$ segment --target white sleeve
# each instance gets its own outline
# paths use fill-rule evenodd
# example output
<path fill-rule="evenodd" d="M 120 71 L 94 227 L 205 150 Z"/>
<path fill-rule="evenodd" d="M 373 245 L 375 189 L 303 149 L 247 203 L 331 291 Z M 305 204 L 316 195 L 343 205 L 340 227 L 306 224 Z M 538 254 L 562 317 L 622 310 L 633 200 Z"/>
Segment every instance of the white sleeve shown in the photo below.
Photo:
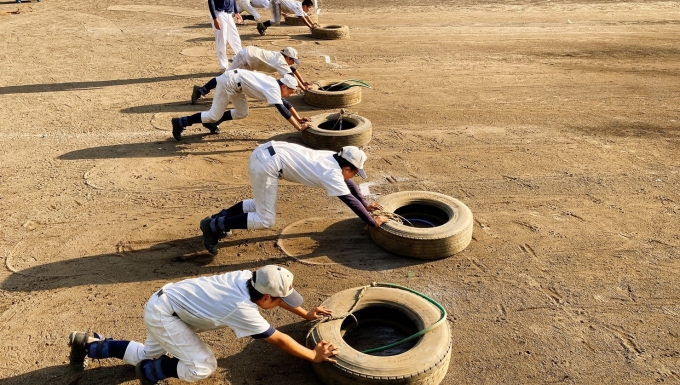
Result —
<path fill-rule="evenodd" d="M 243 304 L 239 304 L 237 308 L 229 315 L 227 322 L 228 326 L 233 330 L 237 338 L 241 338 L 266 332 L 270 328 L 270 324 L 265 320 L 257 309 L 257 308 Z"/>
<path fill-rule="evenodd" d="M 344 180 L 341 173 L 337 172 L 333 172 L 328 174 L 327 178 L 323 178 L 321 182 L 326 190 L 329 197 L 334 197 L 346 195 L 351 194 L 351 193 Z"/>
<path fill-rule="evenodd" d="M 271 88 L 263 89 L 262 92 L 266 99 L 268 104 L 272 105 L 277 104 L 283 104 L 280 88 L 279 87 L 277 82 L 275 88 Z"/>

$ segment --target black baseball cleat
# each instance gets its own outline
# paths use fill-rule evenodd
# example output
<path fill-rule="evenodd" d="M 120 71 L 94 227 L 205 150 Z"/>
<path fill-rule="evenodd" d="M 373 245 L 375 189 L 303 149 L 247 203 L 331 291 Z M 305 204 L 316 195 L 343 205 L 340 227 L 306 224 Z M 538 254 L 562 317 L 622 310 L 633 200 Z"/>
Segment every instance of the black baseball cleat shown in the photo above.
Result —
<path fill-rule="evenodd" d="M 159 384 L 159 382 L 155 382 L 148 379 L 145 374 L 144 371 L 144 366 L 145 366 L 147 362 L 152 361 L 152 360 L 147 359 L 141 361 L 136 364 L 135 369 L 135 373 L 138 380 L 140 381 L 141 385 L 155 385 Z"/>
<path fill-rule="evenodd" d="M 218 124 L 212 123 L 204 123 L 202 124 L 205 128 L 209 129 L 211 134 L 220 134 L 221 131 L 220 130 Z"/>
<path fill-rule="evenodd" d="M 194 85 L 193 88 L 191 99 L 191 104 L 194 105 L 196 104 L 199 99 L 203 96 L 200 91 L 201 86 Z"/>
<path fill-rule="evenodd" d="M 87 356 L 87 347 L 89 336 L 87 333 L 74 331 L 69 336 L 70 356 L 69 354 L 70 365 L 71 365 L 80 369 L 84 368 L 86 366 L 85 359 Z"/>
<path fill-rule="evenodd" d="M 217 255 L 217 244 L 219 241 L 219 235 L 215 235 L 212 231 L 210 227 L 211 218 L 207 217 L 200 221 L 200 228 L 203 234 L 204 245 L 208 252 L 212 255 Z"/>
<path fill-rule="evenodd" d="M 258 23 L 257 25 L 257 29 L 260 35 L 264 36 L 266 33 L 266 28 L 263 23 Z"/>
<path fill-rule="evenodd" d="M 180 118 L 172 118 L 171 120 L 173 131 L 173 137 L 178 141 L 180 141 L 182 137 L 181 138 L 181 133 L 185 130 L 184 126 L 182 126 Z"/>

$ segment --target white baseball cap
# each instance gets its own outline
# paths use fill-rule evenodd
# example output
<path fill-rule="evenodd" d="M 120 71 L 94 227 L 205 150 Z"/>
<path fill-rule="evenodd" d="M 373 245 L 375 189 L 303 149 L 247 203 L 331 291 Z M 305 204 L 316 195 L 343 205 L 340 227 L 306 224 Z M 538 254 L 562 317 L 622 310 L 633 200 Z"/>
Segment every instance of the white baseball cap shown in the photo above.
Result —
<path fill-rule="evenodd" d="M 255 280 L 250 279 L 254 288 L 259 292 L 263 294 L 268 294 L 273 297 L 282 298 L 285 303 L 294 308 L 301 306 L 303 302 L 303 298 L 293 287 L 293 274 L 288 270 L 280 266 L 274 265 L 267 265 L 257 270 L 255 274 Z"/>
<path fill-rule="evenodd" d="M 285 74 L 280 80 L 282 84 L 292 89 L 297 89 L 298 84 L 297 80 L 293 75 L 289 74 Z"/>
<path fill-rule="evenodd" d="M 286 47 L 280 52 L 285 56 L 290 57 L 294 62 L 295 64 L 299 65 L 301 64 L 299 59 L 298 58 L 298 54 L 297 50 L 291 47 Z"/>
<path fill-rule="evenodd" d="M 364 164 L 367 159 L 367 155 L 363 151 L 357 147 L 353 146 L 344 146 L 338 154 L 338 155 L 346 160 L 357 168 L 359 174 L 362 178 L 367 179 L 367 175 L 363 169 Z"/>

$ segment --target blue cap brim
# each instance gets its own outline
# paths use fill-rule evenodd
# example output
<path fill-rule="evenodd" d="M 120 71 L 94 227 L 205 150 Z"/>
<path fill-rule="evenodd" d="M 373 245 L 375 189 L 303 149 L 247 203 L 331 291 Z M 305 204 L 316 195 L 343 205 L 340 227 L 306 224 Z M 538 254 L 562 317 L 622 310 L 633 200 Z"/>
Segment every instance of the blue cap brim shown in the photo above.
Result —
<path fill-rule="evenodd" d="M 302 305 L 303 301 L 303 297 L 294 289 L 293 290 L 288 296 L 282 298 L 283 301 L 288 305 L 294 308 L 300 307 Z"/>

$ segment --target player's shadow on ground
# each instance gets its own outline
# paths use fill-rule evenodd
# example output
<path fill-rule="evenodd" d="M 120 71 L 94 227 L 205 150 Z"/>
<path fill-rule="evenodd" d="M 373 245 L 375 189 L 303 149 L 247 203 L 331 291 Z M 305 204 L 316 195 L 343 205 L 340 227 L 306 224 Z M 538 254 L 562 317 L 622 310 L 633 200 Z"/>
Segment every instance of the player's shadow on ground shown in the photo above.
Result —
<path fill-rule="evenodd" d="M 251 340 L 241 351 L 228 357 L 218 358 L 218 366 L 226 371 L 226 380 L 232 384 L 322 384 L 314 372 L 311 363 L 303 359 L 297 358 L 261 340 Z M 305 338 L 310 325 L 299 317 L 300 322 L 281 326 L 273 325 L 278 330 L 289 335 L 300 344 L 305 345 Z M 263 311 L 264 316 L 268 318 L 267 311 Z M 257 365 L 252 364 L 257 361 Z"/>
<path fill-rule="evenodd" d="M 17 385 L 38 384 L 61 385 L 91 384 L 106 385 L 118 385 L 135 379 L 134 365 L 120 365 L 108 367 L 99 367 L 91 368 L 81 371 L 74 370 L 67 364 L 62 365 L 50 366 L 12 377 L 7 378 L 0 381 L 4 385 Z"/>
<path fill-rule="evenodd" d="M 201 99 L 194 106 L 190 102 L 188 97 L 186 102 L 159 103 L 142 105 L 124 108 L 119 111 L 122 113 L 134 114 L 139 113 L 149 113 L 174 112 L 192 114 L 209 110 L 212 103 L 212 97 Z M 252 103 L 253 101 L 249 99 L 249 110 L 257 110 L 270 108 L 275 110 L 275 107 L 267 105 L 257 105 Z M 227 108 L 233 108 L 231 105 Z M 181 116 L 179 113 L 177 117 Z"/>
<path fill-rule="evenodd" d="M 219 142 L 252 140 L 250 139 L 225 139 L 218 136 L 210 135 L 205 129 L 204 132 L 194 134 L 193 132 L 189 132 L 188 135 L 183 135 L 183 140 L 179 142 L 174 139 L 168 130 L 168 139 L 164 141 L 157 141 L 111 145 L 94 147 L 72 151 L 58 156 L 57 159 L 62 160 L 107 159 L 136 158 L 144 158 L 165 157 L 179 155 L 192 155 L 196 156 L 235 153 L 247 153 L 251 151 L 247 149 L 229 150 L 187 151 L 186 146 L 197 143 L 205 143 L 210 141 Z M 253 142 L 258 139 L 252 139 Z"/>
<path fill-rule="evenodd" d="M 185 26 L 184 28 L 190 29 L 199 28 L 204 28 L 211 29 L 211 24 L 209 23 L 196 23 L 196 24 Z M 214 40 L 214 38 L 211 38 L 211 40 Z"/>
<path fill-rule="evenodd" d="M 177 75 L 173 75 L 154 77 L 126 79 L 105 80 L 97 81 L 81 81 L 61 83 L 32 84 L 26 85 L 20 85 L 0 87 L 0 95 L 11 94 L 70 91 L 79 90 L 96 89 L 113 86 L 149 83 L 156 83 L 166 81 L 173 81 L 187 79 L 207 77 L 214 77 L 215 73 L 212 72 L 208 73 L 204 73 Z"/>
<path fill-rule="evenodd" d="M 202 237 L 198 236 L 155 244 L 144 242 L 120 242 L 117 246 L 117 252 L 89 256 L 44 264 L 13 272 L 0 286 L 2 290 L 27 292 L 101 284 L 110 284 L 134 282 L 142 282 L 161 279 L 172 281 L 189 276 L 218 274 L 235 270 L 252 270 L 268 264 L 281 264 L 292 260 L 281 253 L 264 260 L 258 259 L 231 263 L 234 256 L 250 245 L 260 257 L 259 247 L 262 242 L 267 243 L 275 242 L 279 238 L 308 238 L 317 239 L 322 249 L 333 250 L 340 256 L 337 262 L 355 269 L 372 270 L 387 270 L 421 263 L 424 261 L 396 257 L 376 259 L 372 251 L 379 252 L 377 246 L 371 247 L 372 240 L 366 238 L 347 240 L 338 232 L 345 232 L 347 239 L 358 230 L 351 227 L 362 226 L 362 222 L 355 219 L 339 221 L 337 227 L 326 229 L 330 234 L 322 234 L 307 232 L 252 237 L 253 233 L 241 232 L 219 243 L 217 257 L 213 257 L 204 250 Z M 226 262 L 221 265 L 210 264 L 216 260 Z M 356 248 L 366 243 L 365 248 Z"/>
<path fill-rule="evenodd" d="M 268 137 L 238 138 L 232 139 L 222 137 L 228 134 L 229 127 L 225 124 L 222 135 L 210 135 L 206 130 L 184 131 L 181 142 L 176 141 L 168 130 L 168 139 L 161 141 L 156 140 L 148 142 L 132 143 L 101 146 L 75 150 L 61 155 L 56 158 L 62 160 L 109 159 L 136 158 L 147 158 L 164 157 L 180 155 L 184 156 L 188 155 L 197 156 L 238 153 L 243 153 L 246 160 L 252 149 L 211 150 L 207 151 L 199 151 L 187 148 L 193 144 L 215 142 L 239 142 L 250 141 L 254 143 L 264 143 L 272 140 L 303 144 L 300 133 L 295 131 L 281 133 Z"/>

